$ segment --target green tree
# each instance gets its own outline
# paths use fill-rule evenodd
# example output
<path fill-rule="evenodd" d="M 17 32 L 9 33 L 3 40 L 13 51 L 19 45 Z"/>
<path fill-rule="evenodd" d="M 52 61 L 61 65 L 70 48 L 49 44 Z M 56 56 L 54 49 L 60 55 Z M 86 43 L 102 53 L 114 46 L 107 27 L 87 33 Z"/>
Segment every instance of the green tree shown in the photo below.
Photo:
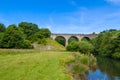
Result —
<path fill-rule="evenodd" d="M 49 38 L 50 38 L 51 33 L 49 29 L 45 28 L 43 28 L 39 29 L 39 30 L 35 35 L 35 37 L 39 44 L 41 44 L 46 45 L 47 43 L 46 39 Z"/>
<path fill-rule="evenodd" d="M 38 25 L 36 24 L 26 22 L 23 22 L 19 23 L 19 29 L 24 33 L 27 40 L 33 41 L 34 38 L 36 33 L 39 31 Z"/>
<path fill-rule="evenodd" d="M 77 41 L 79 40 L 75 37 L 71 37 L 70 39 L 69 37 L 68 44 L 69 44 L 73 42 Z"/>
<path fill-rule="evenodd" d="M 92 53 L 92 52 L 94 48 L 92 44 L 86 41 L 81 41 L 79 44 L 79 52 L 86 54 L 88 54 Z"/>
<path fill-rule="evenodd" d="M 4 33 L 0 33 L 0 48 L 2 45 L 2 38 L 3 40 Z"/>
<path fill-rule="evenodd" d="M 91 42 L 90 41 L 90 39 L 88 37 L 84 37 L 80 40 L 83 41 Z"/>
<path fill-rule="evenodd" d="M 111 30 L 104 31 L 99 34 L 97 38 L 96 36 L 96 38 L 92 40 L 93 46 L 94 44 L 95 50 L 94 49 L 95 53 L 99 53 L 98 54 L 103 56 L 116 58 L 120 58 L 120 53 L 119 55 L 120 51 L 120 30 L 109 29 Z"/>
<path fill-rule="evenodd" d="M 39 38 L 50 38 L 51 34 L 50 30 L 47 28 L 43 28 L 39 29 L 39 30 L 37 34 Z"/>
<path fill-rule="evenodd" d="M 0 23 L 0 33 L 5 31 L 6 29 L 4 24 Z"/>
<path fill-rule="evenodd" d="M 62 45 L 65 46 L 65 42 L 66 42 L 64 37 L 58 36 L 55 40 Z"/>
<path fill-rule="evenodd" d="M 112 56 L 113 58 L 120 59 L 120 32 L 118 32 L 117 35 L 117 37 L 112 40 L 113 45 L 114 43 L 113 47 L 114 51 L 113 49 L 114 54 L 113 52 Z"/>
<path fill-rule="evenodd" d="M 67 48 L 66 46 L 67 51 L 79 51 L 79 42 L 75 41 L 73 41 L 69 44 L 68 44 Z"/>
<path fill-rule="evenodd" d="M 23 48 L 29 48 L 30 45 L 27 46 L 29 47 L 25 47 L 26 43 L 24 37 L 22 36 L 23 34 L 18 30 L 17 26 L 13 24 L 14 25 L 9 25 L 5 32 L 3 37 L 0 43 L 1 44 L 0 47 L 3 48 L 18 48 L 16 49 Z"/>
<path fill-rule="evenodd" d="M 86 41 L 83 41 L 79 42 L 75 41 L 69 44 L 68 45 L 66 49 L 69 51 L 79 51 L 81 53 L 87 54 L 92 53 L 94 48 L 92 44 Z"/>

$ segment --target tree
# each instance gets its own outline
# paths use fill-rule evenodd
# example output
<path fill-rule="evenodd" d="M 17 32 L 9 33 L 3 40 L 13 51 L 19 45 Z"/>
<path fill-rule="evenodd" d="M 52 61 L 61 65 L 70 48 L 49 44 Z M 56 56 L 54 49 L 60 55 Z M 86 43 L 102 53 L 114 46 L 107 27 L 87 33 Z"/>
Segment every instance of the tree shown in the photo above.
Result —
<path fill-rule="evenodd" d="M 96 38 L 92 40 L 93 46 L 94 44 L 95 50 L 94 49 L 95 53 L 99 53 L 97 54 L 108 57 L 117 58 L 118 59 L 119 58 L 120 60 L 120 30 L 119 30 L 109 29 L 111 30 L 104 31 L 99 34 L 97 38 L 96 36 Z"/>
<path fill-rule="evenodd" d="M 2 38 L 3 40 L 4 33 L 0 33 L 0 48 L 2 45 Z"/>
<path fill-rule="evenodd" d="M 35 32 L 36 34 L 39 30 L 38 25 L 36 24 L 26 22 L 23 22 L 19 23 L 19 29 L 24 33 L 26 37 L 24 37 L 28 40 L 32 41 L 32 40 L 35 35 Z"/>
<path fill-rule="evenodd" d="M 77 41 L 79 40 L 75 37 L 70 37 L 68 41 L 68 45 L 69 44 L 73 42 Z"/>
<path fill-rule="evenodd" d="M 47 43 L 46 38 L 50 38 L 51 33 L 49 29 L 45 28 L 43 28 L 39 29 L 39 30 L 35 35 L 35 37 L 39 44 L 43 44 L 46 45 Z"/>
<path fill-rule="evenodd" d="M 74 41 L 69 44 L 68 45 L 66 49 L 69 51 L 79 51 L 81 53 L 87 54 L 92 53 L 94 48 L 92 44 L 86 41 L 76 42 L 78 41 Z"/>
<path fill-rule="evenodd" d="M 79 52 L 86 54 L 90 54 L 93 50 L 94 48 L 92 44 L 86 41 L 81 41 L 79 44 Z"/>
<path fill-rule="evenodd" d="M 91 34 L 95 35 L 97 33 L 94 32 Z"/>
<path fill-rule="evenodd" d="M 83 41 L 91 42 L 90 41 L 90 39 L 88 37 L 84 37 L 80 40 Z"/>
<path fill-rule="evenodd" d="M 4 25 L 5 24 L 0 23 L 0 33 L 5 31 L 6 29 Z"/>
<path fill-rule="evenodd" d="M 67 51 L 79 51 L 79 42 L 75 41 L 73 41 L 69 44 L 68 44 L 67 48 L 66 46 Z"/>
<path fill-rule="evenodd" d="M 5 24 L 0 23 L 0 41 L 1 43 L 1 39 L 3 38 L 4 33 L 6 29 L 4 25 Z M 0 45 L 1 45 L 1 44 L 0 43 Z"/>
<path fill-rule="evenodd" d="M 49 38 L 51 34 L 50 30 L 47 28 L 43 28 L 39 29 L 39 30 L 37 34 L 39 38 Z"/>
<path fill-rule="evenodd" d="M 18 29 L 16 25 L 9 25 L 5 32 L 3 37 L 0 43 L 1 44 L 0 47 L 3 48 L 18 48 L 16 49 L 22 48 L 30 48 L 32 47 L 28 47 L 31 45 L 27 45 L 27 47 L 25 47 L 26 45 L 26 43 L 24 37 L 21 35 L 23 35 Z"/>
<path fill-rule="evenodd" d="M 65 46 L 65 38 L 60 36 L 58 36 L 55 40 L 62 45 Z"/>
<path fill-rule="evenodd" d="M 114 48 L 113 46 L 114 52 L 112 55 L 113 58 L 120 59 L 120 32 L 118 32 L 117 35 L 117 37 L 112 40 L 112 42 L 114 45 L 113 44 Z"/>
<path fill-rule="evenodd" d="M 31 42 L 35 42 L 35 41 L 41 44 L 45 44 L 47 43 L 46 38 L 50 38 L 51 34 L 50 30 L 47 28 L 43 28 L 39 29 L 37 24 L 25 22 L 21 22 L 21 24 L 20 22 L 18 26 L 17 26 L 13 24 L 8 26 L 9 27 L 5 28 L 4 24 L 0 23 L 0 48 L 33 48 L 33 45 L 32 47 Z"/>

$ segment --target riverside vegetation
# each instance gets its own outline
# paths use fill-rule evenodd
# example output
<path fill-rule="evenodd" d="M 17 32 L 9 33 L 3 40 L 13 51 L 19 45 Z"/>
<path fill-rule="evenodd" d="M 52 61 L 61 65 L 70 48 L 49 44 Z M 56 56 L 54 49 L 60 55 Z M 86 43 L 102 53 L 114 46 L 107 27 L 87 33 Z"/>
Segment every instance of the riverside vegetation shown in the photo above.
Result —
<path fill-rule="evenodd" d="M 78 51 L 82 53 L 87 54 L 91 53 L 97 56 L 101 56 L 115 59 L 120 59 L 120 30 L 110 29 L 111 30 L 106 30 L 99 33 L 97 37 L 89 41 L 85 40 L 85 39 L 80 42 L 78 42 L 74 40 L 67 46 L 67 50 L 70 51 Z"/>

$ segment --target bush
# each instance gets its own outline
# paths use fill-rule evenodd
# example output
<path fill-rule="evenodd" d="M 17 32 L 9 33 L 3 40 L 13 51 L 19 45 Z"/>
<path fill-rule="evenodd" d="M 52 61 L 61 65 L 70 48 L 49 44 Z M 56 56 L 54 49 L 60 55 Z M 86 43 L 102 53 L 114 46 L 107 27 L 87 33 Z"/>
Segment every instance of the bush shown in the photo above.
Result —
<path fill-rule="evenodd" d="M 49 38 L 51 34 L 50 30 L 46 28 L 43 28 L 39 29 L 39 30 L 36 34 L 37 38 Z"/>
<path fill-rule="evenodd" d="M 29 40 L 25 40 L 22 48 L 27 49 L 33 49 L 33 47 L 30 42 Z"/>
<path fill-rule="evenodd" d="M 84 56 L 80 58 L 80 61 L 82 64 L 89 65 L 89 57 L 88 56 Z"/>
<path fill-rule="evenodd" d="M 94 48 L 92 44 L 86 41 L 81 41 L 79 44 L 79 52 L 86 54 L 88 54 L 92 52 Z"/>
<path fill-rule="evenodd" d="M 120 59 L 120 52 L 117 52 L 113 54 L 112 57 L 116 59 Z"/>
<path fill-rule="evenodd" d="M 93 45 L 90 43 L 86 41 L 83 41 L 79 42 L 75 41 L 73 42 L 72 42 L 69 44 L 68 45 L 66 49 L 68 50 L 66 51 L 78 51 L 82 53 L 87 54 L 91 53 L 94 49 Z"/>
<path fill-rule="evenodd" d="M 66 51 L 79 51 L 79 42 L 73 41 L 75 42 L 71 42 L 70 45 L 69 43 L 66 49 L 68 50 Z"/>
<path fill-rule="evenodd" d="M 44 38 L 42 39 L 38 39 L 38 44 L 41 44 L 46 45 L 47 43 L 46 39 Z"/>
<path fill-rule="evenodd" d="M 74 74 L 83 75 L 87 70 L 88 72 L 88 67 L 84 65 L 79 63 L 80 64 L 75 64 L 72 70 Z"/>

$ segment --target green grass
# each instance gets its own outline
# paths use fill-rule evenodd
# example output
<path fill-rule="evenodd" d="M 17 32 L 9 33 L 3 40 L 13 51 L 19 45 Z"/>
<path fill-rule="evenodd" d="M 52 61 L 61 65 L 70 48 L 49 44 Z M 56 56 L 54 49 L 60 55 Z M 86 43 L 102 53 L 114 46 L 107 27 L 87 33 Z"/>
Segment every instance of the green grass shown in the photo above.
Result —
<path fill-rule="evenodd" d="M 67 71 L 64 65 L 61 65 L 59 64 L 62 58 L 63 59 L 68 60 L 67 58 L 71 59 L 71 56 L 69 52 L 58 52 L 46 51 L 42 51 L 42 52 L 38 50 L 37 51 L 33 50 L 14 50 L 0 49 L 0 80 L 71 80 L 72 78 L 66 73 Z"/>
<path fill-rule="evenodd" d="M 60 44 L 56 41 L 48 38 L 47 41 L 47 45 L 49 45 L 53 46 L 53 50 L 59 51 L 58 50 L 60 51 L 63 50 L 66 50 L 64 46 Z"/>
<path fill-rule="evenodd" d="M 46 41 L 46 45 L 42 44 L 40 44 L 36 43 L 38 42 L 34 43 L 35 49 L 44 50 L 58 51 L 65 51 L 66 50 L 65 47 L 60 44 L 56 41 L 50 38 L 47 38 Z M 47 47 L 50 47 L 50 49 L 47 49 Z"/>

